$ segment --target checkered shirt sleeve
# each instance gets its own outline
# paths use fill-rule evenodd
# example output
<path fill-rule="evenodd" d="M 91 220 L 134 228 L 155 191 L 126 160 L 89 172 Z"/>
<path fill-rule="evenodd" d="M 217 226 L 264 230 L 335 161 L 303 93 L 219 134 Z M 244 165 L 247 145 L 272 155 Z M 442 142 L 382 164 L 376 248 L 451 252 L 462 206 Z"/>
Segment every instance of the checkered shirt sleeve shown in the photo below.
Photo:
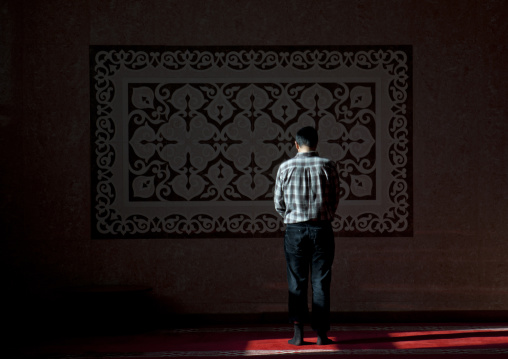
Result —
<path fill-rule="evenodd" d="M 284 224 L 304 222 L 309 220 L 332 221 L 335 216 L 339 201 L 339 178 L 336 163 L 328 159 L 319 157 L 317 152 L 306 152 L 304 153 L 299 153 L 293 158 L 281 164 L 278 170 L 274 192 L 274 202 L 276 211 L 284 218 Z"/>

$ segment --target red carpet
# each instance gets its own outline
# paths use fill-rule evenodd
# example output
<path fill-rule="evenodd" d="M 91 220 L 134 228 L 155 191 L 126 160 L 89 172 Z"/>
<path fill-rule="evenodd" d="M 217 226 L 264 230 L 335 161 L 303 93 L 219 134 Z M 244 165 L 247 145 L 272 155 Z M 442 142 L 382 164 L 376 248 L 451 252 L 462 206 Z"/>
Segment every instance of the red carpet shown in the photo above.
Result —
<path fill-rule="evenodd" d="M 332 326 L 329 336 L 337 343 L 325 346 L 317 346 L 315 334 L 306 328 L 306 345 L 296 347 L 288 344 L 287 340 L 292 336 L 292 328 L 285 326 L 221 327 L 166 330 L 132 335 L 84 337 L 51 340 L 25 352 L 25 357 L 46 359 L 147 358 L 190 358 L 254 356 L 261 357 L 280 357 L 296 355 L 303 358 L 330 356 L 358 358 L 385 358 L 389 357 L 426 359 L 427 358 L 497 358 L 508 357 L 508 325 L 497 324 L 493 325 L 360 325 Z"/>

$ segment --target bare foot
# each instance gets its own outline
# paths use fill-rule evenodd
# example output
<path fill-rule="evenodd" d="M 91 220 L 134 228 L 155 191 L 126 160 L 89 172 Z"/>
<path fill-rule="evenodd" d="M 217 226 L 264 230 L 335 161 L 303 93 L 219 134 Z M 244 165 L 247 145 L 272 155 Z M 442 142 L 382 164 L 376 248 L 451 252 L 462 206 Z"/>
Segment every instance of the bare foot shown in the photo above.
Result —
<path fill-rule="evenodd" d="M 303 344 L 303 325 L 299 323 L 297 325 L 295 322 L 294 327 L 294 337 L 290 340 L 288 342 L 289 344 L 299 346 Z"/>
<path fill-rule="evenodd" d="M 318 336 L 317 343 L 317 345 L 329 345 L 334 343 L 334 341 L 325 336 L 324 337 Z"/>
<path fill-rule="evenodd" d="M 327 332 L 325 331 L 318 331 L 317 336 L 317 345 L 327 345 L 335 343 L 330 339 L 327 336 Z"/>

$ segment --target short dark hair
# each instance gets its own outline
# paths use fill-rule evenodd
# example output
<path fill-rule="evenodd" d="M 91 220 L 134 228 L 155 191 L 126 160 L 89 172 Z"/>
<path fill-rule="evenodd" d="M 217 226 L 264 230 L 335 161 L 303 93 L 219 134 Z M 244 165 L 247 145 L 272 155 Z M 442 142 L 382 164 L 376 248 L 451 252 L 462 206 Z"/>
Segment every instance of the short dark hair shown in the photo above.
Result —
<path fill-rule="evenodd" d="M 296 135 L 295 139 L 299 146 L 307 146 L 312 149 L 316 148 L 318 143 L 318 134 L 315 128 L 311 126 L 307 126 L 300 129 L 296 134 Z"/>

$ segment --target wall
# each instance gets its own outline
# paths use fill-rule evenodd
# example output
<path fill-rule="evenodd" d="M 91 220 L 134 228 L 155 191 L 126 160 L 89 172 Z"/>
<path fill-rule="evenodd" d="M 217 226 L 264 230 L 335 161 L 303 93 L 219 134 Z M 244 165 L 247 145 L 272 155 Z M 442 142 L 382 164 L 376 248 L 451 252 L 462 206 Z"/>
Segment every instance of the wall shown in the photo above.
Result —
<path fill-rule="evenodd" d="M 414 94 L 414 238 L 338 238 L 334 273 L 332 310 L 338 312 L 508 310 L 507 218 L 508 208 L 506 69 L 505 61 L 508 5 L 502 1 L 289 1 L 205 1 L 189 0 L 159 1 L 4 1 L 0 8 L 2 68 L 0 93 L 1 205 L 5 286 L 14 307 L 34 316 L 52 297 L 56 288 L 95 284 L 146 284 L 153 287 L 152 295 L 168 312 L 191 313 L 258 313 L 286 311 L 285 267 L 281 239 L 224 238 L 90 241 L 90 149 L 88 45 L 92 44 L 155 45 L 320 45 L 413 44 Z"/>

